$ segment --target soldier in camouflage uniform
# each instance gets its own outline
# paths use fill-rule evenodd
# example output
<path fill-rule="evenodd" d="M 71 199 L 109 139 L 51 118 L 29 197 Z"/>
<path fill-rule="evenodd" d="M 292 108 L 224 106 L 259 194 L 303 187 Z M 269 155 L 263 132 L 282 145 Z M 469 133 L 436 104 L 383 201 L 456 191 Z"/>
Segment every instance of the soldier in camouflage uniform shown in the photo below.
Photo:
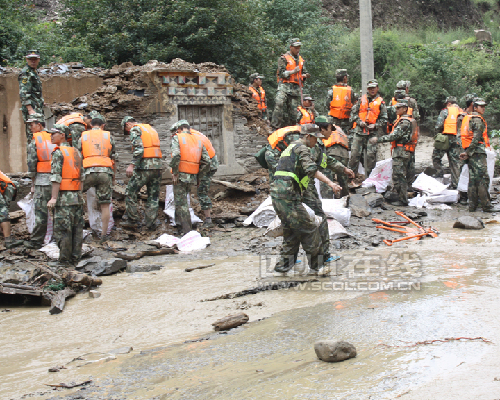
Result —
<path fill-rule="evenodd" d="M 271 126 L 275 129 L 295 124 L 295 120 L 297 107 L 301 105 L 301 97 L 300 92 L 304 81 L 310 76 L 305 67 L 303 59 L 299 54 L 301 46 L 301 42 L 298 38 L 290 39 L 290 50 L 279 58 L 278 63 L 277 77 L 278 81 L 278 87 L 275 102 L 275 107 L 272 118 Z"/>
<path fill-rule="evenodd" d="M 411 165 L 414 163 L 413 151 L 404 146 L 411 142 L 414 130 L 413 123 L 416 127 L 416 121 L 411 122 L 408 118 L 411 116 L 407 115 L 408 109 L 408 101 L 404 99 L 400 99 L 395 105 L 397 114 L 400 119 L 397 123 L 392 133 L 378 138 L 374 137 L 369 140 L 373 144 L 389 142 L 393 142 L 392 161 L 392 177 L 394 189 L 400 199 L 392 204 L 398 206 L 408 206 L 408 189 L 409 183 L 413 181 L 412 171 L 414 171 L 414 166 Z"/>
<path fill-rule="evenodd" d="M 17 189 L 14 183 L 5 175 L 0 171 L 0 224 L 5 240 L 4 244 L 7 249 L 22 245 L 22 241 L 14 239 L 11 234 L 11 226 L 9 216 L 9 208 L 11 201 L 15 198 Z"/>
<path fill-rule="evenodd" d="M 26 56 L 27 66 L 23 68 L 18 77 L 22 116 L 25 122 L 25 124 L 30 115 L 37 113 L 43 115 L 44 100 L 42 94 L 42 84 L 40 79 L 36 70 L 40 60 L 40 56 L 37 50 L 29 50 Z M 33 135 L 27 123 L 26 125 L 26 135 L 29 143 L 32 141 Z"/>
<path fill-rule="evenodd" d="M 359 163 L 362 158 L 365 165 L 364 154 L 366 150 L 366 154 L 365 177 L 369 176 L 377 161 L 377 146 L 368 141 L 369 137 L 375 136 L 380 133 L 385 132 L 387 123 L 387 108 L 383 100 L 378 93 L 378 84 L 377 80 L 369 80 L 367 87 L 367 94 L 363 95 L 353 107 L 350 116 L 350 123 L 356 123 L 354 134 L 351 146 L 351 156 L 349 164 L 349 168 L 356 173 L 358 173 Z M 371 117 L 378 113 L 377 117 Z M 365 113 L 366 117 L 362 118 Z"/>
<path fill-rule="evenodd" d="M 314 177 L 326 183 L 335 191 L 341 190 L 339 186 L 329 180 L 318 169 L 318 164 L 312 158 L 310 149 L 314 147 L 318 138 L 323 137 L 315 124 L 303 125 L 301 132 L 301 138 L 289 145 L 281 155 L 271 188 L 270 192 L 274 209 L 281 221 L 283 228 L 283 243 L 279 261 L 275 265 L 275 271 L 279 274 L 285 273 L 291 269 L 297 260 L 297 256 L 301 243 L 309 261 L 309 266 L 314 273 L 320 273 L 324 258 L 324 249 L 319 229 L 310 217 L 302 204 L 302 195 L 309 185 L 314 186 Z"/>
<path fill-rule="evenodd" d="M 122 119 L 121 125 L 125 133 L 129 133 L 133 151 L 133 158 L 132 162 L 127 168 L 126 173 L 127 177 L 131 178 L 128 183 L 126 191 L 126 209 L 127 221 L 122 222 L 121 226 L 125 228 L 136 229 L 141 226 L 140 217 L 137 207 L 137 203 L 138 193 L 145 184 L 147 188 L 147 200 L 145 210 L 145 222 L 147 229 L 155 230 L 158 212 L 160 187 L 163 167 L 161 158 L 144 158 L 144 147 L 142 139 L 142 131 L 135 119 L 131 116 L 127 116 Z"/>
<path fill-rule="evenodd" d="M 410 114 L 416 121 L 418 124 L 420 121 L 420 116 L 417 101 L 409 95 L 409 90 L 412 82 L 403 80 L 398 82 L 396 86 L 398 90 L 394 93 L 401 91 L 404 91 L 404 95 L 403 99 L 406 99 L 408 103 L 408 107 L 412 110 Z"/>
<path fill-rule="evenodd" d="M 469 212 L 475 212 L 480 202 L 483 212 L 493 212 L 498 210 L 491 205 L 489 190 L 490 179 L 488 174 L 487 165 L 487 159 L 484 140 L 484 135 L 488 133 L 486 123 L 483 117 L 486 103 L 481 97 L 474 100 L 474 111 L 471 116 L 466 134 L 462 138 L 462 145 L 465 150 L 460 154 L 460 158 L 468 163 L 469 169 L 468 197 L 469 203 Z"/>
<path fill-rule="evenodd" d="M 439 114 L 435 127 L 435 134 L 441 133 L 446 135 L 449 141 L 449 148 L 445 150 L 434 148 L 432 156 L 433 165 L 436 170 L 436 177 L 443 177 L 443 172 L 442 159 L 445 154 L 447 155 L 451 174 L 451 183 L 447 189 L 456 190 L 460 174 L 461 165 L 459 156 L 462 150 L 458 140 L 457 139 L 457 120 L 459 115 L 462 111 L 457 104 L 457 99 L 453 96 L 451 96 L 446 99 L 446 106 Z M 453 118 L 451 122 L 449 118 Z M 453 114 L 449 115 L 451 111 Z"/>
<path fill-rule="evenodd" d="M 265 159 L 268 167 L 269 179 L 269 183 L 272 183 L 275 171 L 279 161 L 282 151 L 284 151 L 289 144 L 300 139 L 300 128 L 298 125 L 295 130 L 287 133 L 282 140 L 277 143 L 274 149 L 269 142 L 266 146 Z M 271 134 L 268 139 L 271 137 L 273 136 Z"/>
<path fill-rule="evenodd" d="M 51 131 L 51 137 L 52 143 L 58 146 L 52 153 L 51 170 L 52 194 L 51 198 L 47 205 L 49 210 L 54 209 L 54 236 L 60 251 L 58 266 L 65 267 L 75 266 L 80 261 L 82 253 L 84 220 L 83 215 L 83 198 L 81 190 L 82 168 L 82 158 L 80 152 L 75 148 L 69 145 L 68 141 L 70 134 L 69 129 L 64 125 L 55 124 Z M 61 189 L 61 185 L 65 182 L 66 178 L 63 178 L 63 173 L 64 161 L 66 157 L 70 157 L 73 167 L 72 171 L 76 171 L 78 176 L 70 179 L 74 185 L 74 189 Z M 74 154 L 74 158 L 68 151 L 69 156 L 63 154 L 64 149 L 69 147 Z M 64 171 L 65 174 L 70 172 Z"/>
<path fill-rule="evenodd" d="M 174 187 L 175 217 L 175 222 L 180 225 L 183 234 L 188 233 L 192 228 L 191 217 L 187 200 L 187 196 L 190 194 L 192 185 L 197 185 L 198 175 L 194 173 L 181 172 L 179 169 L 180 163 L 185 160 L 185 156 L 182 151 L 179 142 L 179 135 L 192 135 L 189 124 L 186 120 L 180 120 L 171 127 L 173 134 L 171 145 L 172 157 L 170 164 L 172 171 L 172 175 Z M 210 158 L 206 149 L 199 141 L 199 143 L 202 149 L 199 162 L 199 169 L 198 174 L 205 175 L 210 172 Z"/>
<path fill-rule="evenodd" d="M 27 161 L 28 167 L 32 180 L 32 191 L 34 194 L 35 216 L 35 225 L 29 241 L 24 242 L 25 247 L 35 249 L 42 248 L 47 231 L 48 217 L 48 211 L 47 204 L 51 198 L 52 192 L 51 174 L 49 169 L 46 170 L 49 172 L 37 172 L 39 159 L 38 158 L 36 141 L 32 140 L 28 145 L 27 150 Z M 43 114 L 34 114 L 25 122 L 30 125 L 30 129 L 33 135 L 45 131 L 45 120 Z M 49 145 L 47 150 L 52 152 L 54 145 Z"/>
<path fill-rule="evenodd" d="M 474 110 L 474 99 L 477 97 L 476 94 L 466 94 L 464 97 L 466 108 L 460 114 L 457 119 L 457 132 L 456 139 L 461 149 L 462 148 L 461 135 L 461 131 L 462 123 L 465 117 L 472 114 Z M 459 198 L 460 204 L 468 205 L 467 192 L 459 191 L 460 199 Z M 459 168 L 461 172 L 464 164 L 464 163 L 461 159 Z"/>

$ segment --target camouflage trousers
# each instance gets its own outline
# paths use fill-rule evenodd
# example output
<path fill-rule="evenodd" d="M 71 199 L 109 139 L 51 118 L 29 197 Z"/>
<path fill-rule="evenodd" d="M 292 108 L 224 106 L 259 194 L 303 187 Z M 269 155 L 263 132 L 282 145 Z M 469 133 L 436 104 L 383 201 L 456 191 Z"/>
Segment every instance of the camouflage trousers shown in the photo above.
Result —
<path fill-rule="evenodd" d="M 25 129 L 27 140 L 27 144 L 30 144 L 33 139 L 33 134 L 29 125 L 30 124 L 25 124 Z M 21 109 L 22 114 L 24 122 L 26 122 L 29 118 L 29 114 L 27 109 L 26 106 L 22 106 Z M 39 114 L 44 115 L 43 107 L 33 107 L 34 111 Z"/>
<path fill-rule="evenodd" d="M 158 216 L 159 198 L 161 179 L 162 174 L 161 170 L 138 170 L 134 169 L 133 175 L 128 183 L 126 191 L 126 214 L 129 221 L 139 223 L 140 219 L 140 216 L 138 212 L 138 193 L 145 184 L 147 188 L 147 199 L 145 209 L 145 223 L 148 228 L 153 227 Z"/>
<path fill-rule="evenodd" d="M 486 154 L 474 154 L 468 159 L 469 173 L 468 193 L 469 211 L 475 211 L 478 206 L 479 201 L 483 210 L 487 209 L 491 207 L 489 188 L 490 180 L 487 169 L 487 158 Z"/>
<path fill-rule="evenodd" d="M 48 218 L 48 210 L 47 205 L 48 201 L 50 201 L 52 193 L 52 186 L 50 185 L 41 186 L 36 184 L 34 193 L 35 215 L 35 223 L 33 231 L 31 235 L 31 241 L 36 244 L 43 245 L 44 239 L 46 235 L 47 230 Z"/>
<path fill-rule="evenodd" d="M 72 205 L 70 206 L 56 206 L 54 212 L 54 237 L 60 250 L 59 263 L 64 264 L 76 265 L 81 258 L 82 253 L 84 221 L 83 216 L 83 205 Z"/>
<path fill-rule="evenodd" d="M 313 181 L 308 186 L 306 190 L 302 194 L 302 202 L 312 209 L 316 215 L 321 217 L 322 221 L 319 227 L 319 231 L 322 243 L 323 255 L 325 260 L 330 257 L 330 241 L 327 218 L 322 208 L 322 203 L 320 199 L 316 188 Z"/>
<path fill-rule="evenodd" d="M 335 179 L 339 184 L 342 188 L 339 198 L 349 195 L 349 179 L 345 173 L 337 173 Z M 326 199 L 331 199 L 335 198 L 334 192 L 329 186 L 322 182 L 321 181 L 320 188 L 322 197 Z M 321 171 L 321 172 L 331 180 L 334 181 L 334 173 L 329 169 L 327 168 Z M 339 161 L 345 166 L 347 165 L 349 160 L 347 158 L 341 157 L 336 156 L 335 158 Z"/>
<path fill-rule="evenodd" d="M 83 190 L 84 192 L 91 188 L 91 187 L 95 187 L 98 204 L 107 204 L 111 203 L 112 195 L 112 175 L 105 172 L 92 172 L 85 175 L 85 178 L 83 186 Z"/>
<path fill-rule="evenodd" d="M 275 106 L 271 121 L 271 125 L 274 129 L 278 129 L 287 126 L 291 126 L 296 124 L 297 107 L 301 105 L 301 101 L 300 96 L 296 96 L 292 95 L 278 89 L 275 100 Z"/>
<path fill-rule="evenodd" d="M 183 222 L 188 223 L 191 227 L 191 217 L 187 200 L 187 196 L 191 191 L 192 184 L 180 181 L 173 186 L 174 195 L 175 213 L 175 219 L 176 225 L 182 225 Z"/>
<path fill-rule="evenodd" d="M 373 135 L 360 135 L 355 133 L 352 140 L 351 148 L 351 152 L 349 164 L 349 168 L 353 170 L 357 175 L 360 161 L 362 161 L 365 171 L 365 175 L 367 178 L 375 166 L 377 161 L 377 144 L 372 144 L 368 141 Z M 366 165 L 364 165 L 365 162 L 364 157 L 364 151 L 366 148 L 367 154 Z"/>
<path fill-rule="evenodd" d="M 10 204 L 16 192 L 16 190 L 14 186 L 8 183 L 3 194 L 4 195 L 0 194 L 0 223 L 6 222 L 10 222 L 9 215 L 9 210 Z"/>
<path fill-rule="evenodd" d="M 403 157 L 396 157 L 392 159 L 392 178 L 394 190 L 399 196 L 399 201 L 404 205 L 408 205 L 408 187 L 412 180 L 411 171 L 414 170 L 414 162 L 411 156 L 407 158 Z"/>
<path fill-rule="evenodd" d="M 197 190 L 198 199 L 201 206 L 201 210 L 208 210 L 212 208 L 212 203 L 210 198 L 208 195 L 211 184 L 212 179 L 215 172 L 210 172 L 209 174 L 203 175 L 199 178 L 199 184 Z"/>
<path fill-rule="evenodd" d="M 442 159 L 445 154 L 447 155 L 450 169 L 451 173 L 451 184 L 449 189 L 456 189 L 458 183 L 462 165 L 459 156 L 463 150 L 457 141 L 455 135 L 449 135 L 450 146 L 448 150 L 440 150 L 435 148 L 433 149 L 432 158 L 433 166 L 437 172 L 437 176 L 443 177 L 443 172 Z"/>
<path fill-rule="evenodd" d="M 323 265 L 323 248 L 318 227 L 311 219 L 309 215 L 299 199 L 293 200 L 283 199 L 272 197 L 272 203 L 275 210 L 282 223 L 284 239 L 279 261 L 276 264 L 275 271 L 280 272 L 285 272 L 291 269 L 296 261 L 299 250 L 301 244 L 308 257 L 310 268 L 317 270 Z"/>

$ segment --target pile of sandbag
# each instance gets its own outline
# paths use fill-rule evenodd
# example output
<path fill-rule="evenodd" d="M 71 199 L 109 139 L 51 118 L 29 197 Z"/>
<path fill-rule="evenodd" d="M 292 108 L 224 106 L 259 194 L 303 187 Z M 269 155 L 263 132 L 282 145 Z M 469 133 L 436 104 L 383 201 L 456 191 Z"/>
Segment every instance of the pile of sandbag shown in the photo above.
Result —
<path fill-rule="evenodd" d="M 436 204 L 446 204 L 457 203 L 459 199 L 459 194 L 458 190 L 447 190 L 448 185 L 444 185 L 436 179 L 425 174 L 426 173 L 420 173 L 412 185 L 413 188 L 423 192 L 409 201 L 409 206 L 420 208 L 426 207 L 427 208 L 437 208 L 446 209 L 449 207 L 440 206 L 436 206 Z"/>

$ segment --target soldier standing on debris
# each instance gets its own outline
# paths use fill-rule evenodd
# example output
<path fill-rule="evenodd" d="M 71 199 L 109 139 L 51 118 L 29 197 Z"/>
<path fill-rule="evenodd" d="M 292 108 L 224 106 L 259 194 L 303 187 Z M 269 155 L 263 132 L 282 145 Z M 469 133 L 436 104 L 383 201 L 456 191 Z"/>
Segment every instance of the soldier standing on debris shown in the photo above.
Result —
<path fill-rule="evenodd" d="M 34 139 L 28 144 L 27 151 L 27 158 L 28 170 L 31 174 L 32 180 L 32 191 L 34 195 L 35 219 L 35 224 L 30 241 L 25 241 L 23 246 L 33 249 L 37 249 L 42 248 L 47 231 L 48 217 L 48 211 L 47 204 L 50 200 L 52 195 L 51 170 L 51 165 L 52 153 L 56 146 L 51 141 L 51 134 L 45 131 L 45 120 L 43 114 L 32 114 L 26 122 L 30 127 Z"/>
<path fill-rule="evenodd" d="M 460 172 L 460 157 L 461 149 L 457 137 L 457 120 L 459 115 L 462 111 L 458 105 L 456 97 L 450 95 L 446 100 L 446 106 L 439 114 L 435 127 L 436 132 L 433 152 L 432 157 L 433 165 L 436 170 L 436 177 L 443 177 L 442 157 L 447 154 L 451 175 L 451 183 L 448 189 L 453 190 L 457 189 Z"/>
<path fill-rule="evenodd" d="M 460 155 L 460 159 L 468 163 L 469 169 L 468 197 L 469 203 L 469 212 L 475 212 L 480 201 L 483 212 L 488 212 L 499 211 L 491 205 L 489 190 L 490 179 L 488 174 L 485 144 L 487 136 L 487 124 L 483 116 L 485 111 L 486 102 L 481 97 L 474 99 L 474 110 L 472 114 L 465 117 L 462 122 L 461 133 L 462 146 L 464 150 Z"/>
<path fill-rule="evenodd" d="M 262 79 L 264 79 L 264 76 L 257 74 L 259 73 L 255 73 L 250 75 L 250 84 L 249 89 L 252 93 L 253 99 L 257 101 L 259 113 L 262 119 L 266 121 L 268 120 L 267 104 L 266 97 L 266 93 L 262 86 Z"/>
<path fill-rule="evenodd" d="M 29 116 L 35 114 L 43 114 L 44 100 L 42 94 L 42 84 L 37 72 L 37 68 L 40 61 L 40 56 L 38 50 L 29 50 L 26 55 L 27 65 L 18 76 L 22 115 L 26 125 L 26 135 L 29 143 L 33 140 L 33 135 L 27 122 Z"/>
<path fill-rule="evenodd" d="M 297 107 L 297 111 L 296 122 L 301 125 L 308 124 L 312 124 L 315 122 L 315 118 L 318 114 L 314 107 L 314 99 L 309 95 L 303 95 L 303 101 L 301 106 Z"/>
<path fill-rule="evenodd" d="M 80 140 L 81 134 L 87 129 L 87 125 L 85 122 L 84 117 L 81 113 L 75 112 L 58 119 L 57 124 L 66 126 L 69 128 L 70 134 L 69 142 L 68 143 L 74 147 L 76 147 L 79 140 Z"/>
<path fill-rule="evenodd" d="M 17 189 L 15 185 L 12 180 L 0 171 L 0 224 L 4 237 L 4 244 L 7 249 L 22 245 L 24 243 L 20 240 L 15 240 L 11 235 L 11 226 L 9 216 L 9 208 L 11 201 L 15 198 Z"/>
<path fill-rule="evenodd" d="M 378 143 L 392 142 L 392 176 L 394 189 L 397 193 L 399 197 L 399 201 L 391 203 L 396 206 L 408 206 L 408 186 L 413 182 L 414 176 L 410 175 L 414 172 L 414 156 L 413 156 L 418 139 L 418 126 L 416 120 L 411 117 L 408 113 L 408 100 L 404 99 L 399 99 L 395 106 L 398 118 L 396 122 L 392 133 L 378 138 L 374 137 L 369 140 L 374 146 Z"/>
<path fill-rule="evenodd" d="M 279 261 L 275 265 L 275 271 L 280 274 L 288 272 L 294 265 L 297 259 L 299 248 L 301 244 L 309 260 L 309 266 L 314 273 L 322 272 L 324 250 L 319 229 L 311 218 L 302 204 L 302 195 L 309 185 L 314 185 L 314 177 L 326 183 L 335 191 L 340 191 L 340 186 L 332 182 L 318 170 L 318 164 L 312 159 L 310 149 L 316 145 L 317 139 L 323 137 L 315 124 L 302 125 L 301 132 L 301 138 L 289 145 L 281 155 L 270 191 L 274 208 L 283 225 L 283 243 Z"/>
<path fill-rule="evenodd" d="M 162 153 L 160 147 L 160 141 L 157 131 L 148 124 L 138 124 L 132 116 L 127 116 L 122 119 L 121 125 L 125 134 L 130 134 L 130 138 L 133 150 L 133 159 L 131 164 L 127 167 L 126 172 L 127 177 L 131 178 L 128 183 L 126 191 L 126 209 L 127 221 L 122 222 L 121 226 L 125 228 L 134 229 L 139 229 L 142 225 L 137 207 L 137 201 L 138 193 L 145 184 L 147 188 L 147 200 L 145 210 L 145 220 L 146 228 L 150 230 L 155 230 L 158 216 L 159 197 L 162 172 Z"/>
<path fill-rule="evenodd" d="M 109 131 L 104 131 L 104 121 L 95 114 L 91 122 L 91 130 L 83 132 L 81 137 L 77 144 L 77 148 L 81 152 L 83 157 L 84 179 L 83 191 L 86 191 L 92 187 L 95 187 L 98 205 L 100 205 L 102 226 L 101 237 L 100 242 L 103 243 L 109 239 L 108 232 L 110 217 L 110 206 L 112 195 L 112 188 L 115 177 L 114 166 L 117 158 L 115 142 Z"/>
<path fill-rule="evenodd" d="M 325 116 L 317 116 L 316 123 L 319 127 L 322 135 L 325 137 L 322 141 L 325 148 L 327 158 L 326 163 L 326 167 L 321 172 L 332 181 L 334 172 L 336 175 L 336 180 L 342 188 L 339 196 L 342 197 L 349 195 L 348 178 L 356 177 L 353 171 L 346 167 L 349 161 L 348 140 L 348 136 L 344 133 L 340 127 L 333 124 L 331 119 Z M 333 191 L 322 181 L 320 185 L 322 197 L 333 199 L 334 195 Z"/>
<path fill-rule="evenodd" d="M 339 126 L 346 135 L 347 133 L 349 140 L 349 147 L 352 142 L 351 128 L 352 124 L 349 119 L 353 105 L 356 103 L 356 96 L 353 90 L 348 84 L 348 80 L 349 76 L 346 69 L 336 69 L 336 84 L 328 91 L 326 105 L 329 112 L 328 114 L 333 118 L 332 122 L 335 126 Z"/>
<path fill-rule="evenodd" d="M 187 200 L 187 197 L 190 193 L 192 185 L 197 183 L 199 173 L 205 174 L 204 169 L 210 167 L 210 158 L 206 149 L 199 135 L 191 133 L 190 126 L 186 120 L 181 120 L 170 127 L 173 134 L 171 145 L 172 157 L 170 164 L 174 188 L 175 216 L 176 224 L 180 225 L 183 234 L 190 232 L 192 228 L 191 217 Z"/>
<path fill-rule="evenodd" d="M 301 101 L 301 94 L 303 83 L 310 75 L 306 70 L 303 58 L 299 55 L 300 49 L 302 44 L 298 38 L 290 39 L 290 50 L 281 56 L 278 61 L 277 77 L 278 85 L 275 108 L 273 113 L 271 126 L 275 129 L 295 124 L 295 112 Z"/>
<path fill-rule="evenodd" d="M 82 158 L 78 149 L 69 145 L 67 141 L 70 136 L 69 128 L 64 125 L 55 124 L 51 131 L 51 143 L 57 146 L 52 154 L 51 169 L 52 195 L 47 205 L 49 210 L 54 209 L 54 236 L 60 251 L 58 266 L 65 267 L 75 266 L 80 261 L 82 253 L 84 220 L 83 215 L 82 178 Z"/>
<path fill-rule="evenodd" d="M 387 109 L 384 101 L 378 93 L 378 84 L 377 80 L 369 80 L 367 87 L 367 93 L 362 96 L 354 106 L 351 111 L 350 122 L 355 124 L 354 129 L 354 134 L 351 149 L 351 157 L 349 167 L 357 174 L 360 160 L 364 155 L 364 160 L 365 176 L 368 177 L 375 166 L 377 159 L 377 146 L 368 141 L 370 136 L 376 136 L 378 131 L 385 130 L 387 122 Z"/>

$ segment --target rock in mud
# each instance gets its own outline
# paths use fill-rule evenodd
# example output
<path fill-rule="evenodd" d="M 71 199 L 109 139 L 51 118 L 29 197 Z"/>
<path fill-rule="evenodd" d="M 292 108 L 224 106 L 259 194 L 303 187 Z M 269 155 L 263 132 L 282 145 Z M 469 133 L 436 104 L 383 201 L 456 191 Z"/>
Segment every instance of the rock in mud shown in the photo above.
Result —
<path fill-rule="evenodd" d="M 371 214 L 371 210 L 369 205 L 367 201 L 363 195 L 358 194 L 354 194 L 349 196 L 349 203 L 348 207 L 350 208 L 352 215 L 361 218 L 369 216 Z"/>
<path fill-rule="evenodd" d="M 139 273 L 155 271 L 159 270 L 164 266 L 160 265 L 151 264 L 143 265 L 133 264 L 129 264 L 126 269 L 126 272 L 131 273 Z"/>
<path fill-rule="evenodd" d="M 477 230 L 485 228 L 485 225 L 481 219 L 475 217 L 469 216 L 463 216 L 458 218 L 458 220 L 454 223 L 453 228 L 476 230 Z"/>
<path fill-rule="evenodd" d="M 99 291 L 95 290 L 90 290 L 89 293 L 89 297 L 92 298 L 98 298 L 102 295 L 101 294 Z"/>
<path fill-rule="evenodd" d="M 105 260 L 99 262 L 92 272 L 95 275 L 110 275 L 119 272 L 127 267 L 127 261 L 119 258 L 113 258 Z"/>
<path fill-rule="evenodd" d="M 378 193 L 371 193 L 365 196 L 365 199 L 368 203 L 369 207 L 373 208 L 378 207 L 383 204 L 384 200 L 384 196 Z"/>
<path fill-rule="evenodd" d="M 327 362 L 339 362 L 348 359 L 356 357 L 357 353 L 355 347 L 351 344 L 347 342 L 343 341 L 324 340 L 319 342 L 315 343 L 314 347 L 317 357 L 321 360 Z"/>

